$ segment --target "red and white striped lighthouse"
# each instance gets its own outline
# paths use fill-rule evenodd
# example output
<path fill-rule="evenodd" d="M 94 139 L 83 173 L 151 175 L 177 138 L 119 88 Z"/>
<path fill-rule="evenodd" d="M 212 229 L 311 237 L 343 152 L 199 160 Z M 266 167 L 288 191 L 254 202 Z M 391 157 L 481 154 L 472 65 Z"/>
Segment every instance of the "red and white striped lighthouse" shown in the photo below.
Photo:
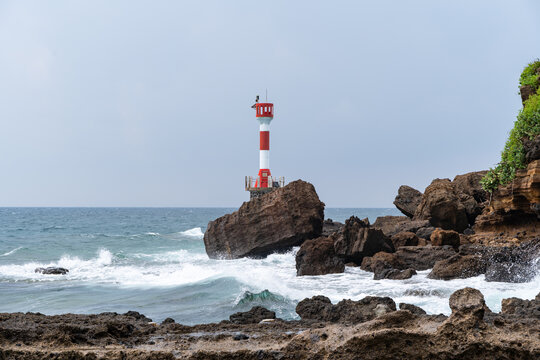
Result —
<path fill-rule="evenodd" d="M 274 189 L 284 185 L 284 179 L 272 177 L 271 174 L 269 161 L 270 149 L 270 124 L 273 119 L 273 111 L 274 105 L 271 103 L 259 103 L 257 98 L 257 102 L 252 106 L 256 111 L 256 117 L 259 122 L 259 135 L 260 139 L 259 160 L 259 172 L 257 178 L 246 177 L 246 190 L 250 191 L 251 198 L 257 197 Z"/>

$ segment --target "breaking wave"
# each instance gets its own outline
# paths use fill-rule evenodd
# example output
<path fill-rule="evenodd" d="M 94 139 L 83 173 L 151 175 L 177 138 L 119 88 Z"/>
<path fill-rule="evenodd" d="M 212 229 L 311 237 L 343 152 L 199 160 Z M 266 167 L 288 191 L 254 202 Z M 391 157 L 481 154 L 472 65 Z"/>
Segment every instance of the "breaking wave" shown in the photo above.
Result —
<path fill-rule="evenodd" d="M 8 256 L 13 254 L 19 250 L 22 249 L 22 245 L 21 247 L 18 247 L 1 255 L 0 256 Z"/>
<path fill-rule="evenodd" d="M 184 231 L 180 232 L 179 234 L 186 236 L 198 238 L 202 238 L 204 236 L 204 232 L 203 234 L 201 227 L 197 227 Z"/>

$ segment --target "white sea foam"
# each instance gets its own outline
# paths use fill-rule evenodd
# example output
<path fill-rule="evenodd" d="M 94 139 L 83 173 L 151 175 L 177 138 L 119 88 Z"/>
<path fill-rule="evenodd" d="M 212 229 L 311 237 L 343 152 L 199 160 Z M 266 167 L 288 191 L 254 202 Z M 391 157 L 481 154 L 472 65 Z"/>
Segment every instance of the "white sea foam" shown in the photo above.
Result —
<path fill-rule="evenodd" d="M 22 245 L 21 247 L 18 247 L 1 255 L 0 256 L 8 256 L 13 254 L 19 250 L 22 249 Z"/>
<path fill-rule="evenodd" d="M 0 265 L 0 278 L 12 281 L 74 281 L 86 284 L 142 288 L 171 287 L 199 283 L 205 283 L 210 280 L 233 278 L 240 283 L 242 289 L 257 292 L 267 289 L 273 293 L 294 301 L 317 295 L 327 295 L 334 303 L 344 299 L 358 300 L 366 296 L 388 296 L 399 302 L 411 303 L 422 307 L 429 313 L 449 313 L 448 298 L 455 290 L 468 286 L 479 289 L 485 296 L 487 305 L 494 311 L 500 311 L 501 299 L 515 296 L 520 298 L 531 299 L 540 291 L 540 275 L 528 283 L 516 284 L 510 283 L 486 282 L 483 275 L 474 278 L 445 281 L 428 279 L 429 270 L 421 271 L 410 279 L 404 280 L 372 280 L 373 274 L 357 268 L 347 267 L 345 273 L 320 276 L 296 276 L 295 253 L 298 249 L 282 254 L 273 254 L 263 259 L 210 260 L 203 252 L 183 249 L 158 251 L 150 254 L 140 253 L 115 257 L 108 249 L 100 249 L 94 258 L 84 259 L 74 256 L 64 255 L 57 261 L 46 264 L 34 262 L 18 265 Z M 34 268 L 60 265 L 70 270 L 66 276 L 36 274 Z"/>
<path fill-rule="evenodd" d="M 205 235 L 204 234 L 202 231 L 201 227 L 197 227 L 184 231 L 180 232 L 179 234 L 186 236 L 197 238 L 201 238 Z"/>

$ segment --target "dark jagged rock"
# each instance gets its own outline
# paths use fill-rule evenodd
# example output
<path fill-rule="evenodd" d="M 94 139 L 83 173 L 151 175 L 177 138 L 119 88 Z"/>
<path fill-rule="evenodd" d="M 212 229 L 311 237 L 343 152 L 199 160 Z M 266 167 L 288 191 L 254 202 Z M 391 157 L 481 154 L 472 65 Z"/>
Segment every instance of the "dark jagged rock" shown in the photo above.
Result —
<path fill-rule="evenodd" d="M 408 279 L 417 274 L 415 270 L 410 268 L 404 270 L 400 270 L 388 267 L 381 263 L 376 263 L 373 267 L 374 276 L 373 279 L 376 280 L 386 279 L 397 280 L 403 280 Z"/>
<path fill-rule="evenodd" d="M 503 299 L 502 304 L 501 313 L 507 315 L 511 315 L 516 317 L 525 318 L 529 318 L 540 319 L 540 293 L 532 300 L 525 300 L 513 297 L 514 298 Z"/>
<path fill-rule="evenodd" d="M 447 230 L 454 230 L 461 232 L 468 227 L 468 219 L 466 209 L 459 196 L 455 186 L 449 179 L 435 179 L 426 189 L 421 202 L 416 211 L 414 218 L 416 220 L 429 220 L 432 226 L 441 228 Z"/>
<path fill-rule="evenodd" d="M 414 233 L 405 231 L 396 234 L 391 237 L 391 240 L 393 244 L 395 249 L 396 249 L 403 246 L 418 246 L 419 244 L 419 237 Z"/>
<path fill-rule="evenodd" d="M 480 182 L 487 172 L 486 169 L 482 171 L 477 171 L 455 176 L 452 182 L 455 186 L 456 190 L 461 193 L 471 196 L 480 204 L 488 200 L 489 196 L 487 192 L 483 189 Z"/>
<path fill-rule="evenodd" d="M 402 310 L 406 310 L 416 315 L 425 315 L 426 313 L 423 309 L 415 305 L 411 304 L 403 303 L 399 303 L 399 309 Z"/>
<path fill-rule="evenodd" d="M 34 270 L 35 273 L 40 273 L 48 275 L 66 275 L 69 271 L 69 270 L 64 268 L 58 267 L 49 267 L 45 268 L 41 267 L 39 267 Z"/>
<path fill-rule="evenodd" d="M 357 264 L 361 264 L 363 258 L 367 256 L 372 256 L 376 253 L 382 251 L 389 252 L 393 252 L 394 248 L 390 239 L 380 230 L 375 229 L 371 227 L 367 219 L 361 220 L 352 215 L 346 222 L 342 231 L 333 235 L 335 253 L 343 258 L 347 262 L 353 262 Z"/>
<path fill-rule="evenodd" d="M 299 302 L 295 310 L 303 320 L 311 320 L 333 322 L 358 323 L 371 320 L 385 313 L 397 310 L 395 303 L 390 297 L 375 297 L 369 296 L 357 301 L 347 300 L 343 300 L 334 306 L 327 297 L 321 296 L 316 296 L 311 298 L 307 298 Z"/>
<path fill-rule="evenodd" d="M 456 231 L 450 230 L 435 229 L 430 238 L 432 246 L 442 246 L 447 245 L 451 246 L 455 249 L 458 249 L 460 245 L 460 236 Z"/>
<path fill-rule="evenodd" d="M 296 255 L 296 262 L 297 276 L 310 275 L 322 275 L 332 273 L 342 273 L 345 267 L 343 259 L 336 255 L 334 251 L 334 243 L 332 239 L 328 237 L 321 237 L 319 238 L 305 241 L 300 248 Z"/>
<path fill-rule="evenodd" d="M 486 272 L 486 264 L 479 255 L 467 255 L 463 256 L 458 254 L 448 259 L 437 261 L 427 278 L 447 280 L 458 278 L 465 278 L 477 276 Z"/>
<path fill-rule="evenodd" d="M 239 324 L 249 324 L 258 323 L 265 319 L 275 319 L 276 317 L 275 312 L 269 310 L 263 307 L 259 306 L 255 306 L 250 310 L 246 312 L 239 312 L 232 314 L 229 318 L 232 323 Z"/>
<path fill-rule="evenodd" d="M 422 199 L 422 193 L 419 191 L 411 187 L 406 185 L 402 185 L 398 190 L 398 194 L 393 202 L 396 207 L 405 215 L 411 219 L 414 215 L 416 210 Z"/>
<path fill-rule="evenodd" d="M 420 271 L 433 268 L 436 262 L 442 260 L 452 257 L 456 254 L 455 250 L 449 246 L 434 247 L 430 246 L 422 246 L 418 247 L 403 247 L 397 250 L 395 254 L 398 260 L 403 263 L 406 268 L 411 268 Z"/>
<path fill-rule="evenodd" d="M 416 235 L 420 238 L 427 240 L 430 240 L 431 235 L 435 229 L 434 227 L 430 226 L 426 227 L 419 228 L 416 232 Z"/>
<path fill-rule="evenodd" d="M 324 216 L 324 204 L 319 199 L 312 184 L 300 180 L 296 180 L 283 187 L 245 203 L 234 213 L 225 215 L 209 223 L 204 236 L 204 242 L 208 256 L 215 259 L 232 259 L 244 257 L 263 257 L 273 252 L 287 250 L 294 246 L 300 245 L 306 240 L 321 236 Z"/>
<path fill-rule="evenodd" d="M 501 263 L 496 262 L 492 263 L 488 263 L 485 274 L 485 280 L 489 282 L 501 282 L 522 283 L 531 281 L 536 276 L 537 272 L 532 264 L 522 264 L 509 262 Z"/>
<path fill-rule="evenodd" d="M 331 219 L 325 219 L 323 223 L 323 227 L 322 236 L 328 237 L 334 233 L 339 231 L 343 229 L 344 224 L 339 222 L 334 221 Z"/>
<path fill-rule="evenodd" d="M 390 237 L 400 232 L 404 232 L 405 231 L 414 233 L 418 230 L 424 227 L 430 226 L 429 221 L 425 220 L 416 220 L 414 221 L 409 218 L 405 216 L 385 216 L 381 217 L 378 217 L 372 226 L 373 228 L 381 230 L 386 236 Z"/>

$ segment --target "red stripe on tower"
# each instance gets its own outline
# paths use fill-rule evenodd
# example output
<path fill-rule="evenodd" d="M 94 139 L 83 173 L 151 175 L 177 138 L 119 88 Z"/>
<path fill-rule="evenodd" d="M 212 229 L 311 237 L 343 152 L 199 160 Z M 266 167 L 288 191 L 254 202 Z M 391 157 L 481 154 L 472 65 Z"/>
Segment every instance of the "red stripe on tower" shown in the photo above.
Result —
<path fill-rule="evenodd" d="M 269 131 L 260 131 L 260 150 L 269 150 Z"/>

